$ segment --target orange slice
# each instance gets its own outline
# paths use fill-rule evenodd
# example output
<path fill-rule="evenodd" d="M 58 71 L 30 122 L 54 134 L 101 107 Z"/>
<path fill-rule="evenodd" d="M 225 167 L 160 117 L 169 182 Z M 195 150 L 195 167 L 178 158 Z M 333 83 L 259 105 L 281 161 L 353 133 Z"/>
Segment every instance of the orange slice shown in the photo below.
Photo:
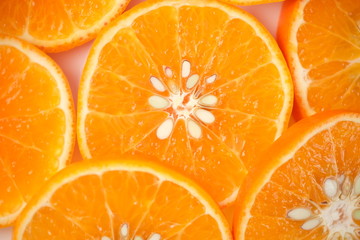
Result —
<path fill-rule="evenodd" d="M 25 205 L 46 179 L 65 166 L 67 162 L 71 157 L 75 141 L 74 112 L 70 89 L 64 75 L 54 61 L 46 55 L 31 45 L 13 38 L 0 35 L 0 160 L 0 226 L 6 226 L 12 224 Z"/>
<path fill-rule="evenodd" d="M 359 239 L 360 233 L 360 114 L 342 111 L 324 112 L 303 120 L 295 124 L 274 143 L 262 158 L 262 167 L 254 169 L 247 177 L 238 198 L 234 224 L 235 234 L 235 239 L 264 239 L 268 240 L 277 239 Z"/>
<path fill-rule="evenodd" d="M 248 169 L 254 166 L 254 159 L 278 137 L 287 125 L 292 105 L 292 89 L 291 80 L 285 63 L 275 41 L 265 29 L 256 19 L 240 9 L 214 1 L 191 0 L 187 1 L 169 0 L 171 1 L 148 1 L 137 6 L 123 15 L 103 32 L 93 45 L 81 80 L 79 93 L 78 132 L 80 150 L 86 159 L 102 156 L 116 157 L 126 154 L 145 154 L 156 158 L 160 162 L 194 179 L 212 195 L 220 205 L 231 204 L 236 198 L 239 187 Z"/>
<path fill-rule="evenodd" d="M 136 159 L 121 159 L 121 161 L 103 161 L 95 163 L 78 163 L 70 166 L 53 177 L 32 200 L 25 209 L 18 221 L 14 231 L 14 240 L 63 239 L 95 239 L 108 240 L 113 239 L 124 240 L 133 239 L 137 240 L 144 239 L 150 240 L 171 239 L 208 239 L 219 240 L 232 239 L 229 227 L 219 208 L 207 193 L 191 181 L 175 172 L 149 162 Z"/>
<path fill-rule="evenodd" d="M 293 77 L 295 88 L 295 114 L 297 118 L 305 117 L 321 111 L 333 109 L 345 109 L 358 112 L 360 111 L 360 81 L 359 77 L 360 73 L 360 1 L 348 0 L 293 0 L 284 2 L 278 35 L 280 44 L 287 59 Z"/>
<path fill-rule="evenodd" d="M 68 0 L 55 1 L 25 0 L 0 0 L 0 32 L 18 37 L 35 45 L 48 52 L 60 52 L 80 45 L 90 40 L 96 36 L 99 30 L 109 23 L 115 17 L 124 11 L 129 1 L 129 0 Z"/>
<path fill-rule="evenodd" d="M 268 3 L 281 2 L 285 0 L 221 0 L 221 1 L 237 5 L 243 5 L 241 6 L 252 5 L 264 4 Z"/>

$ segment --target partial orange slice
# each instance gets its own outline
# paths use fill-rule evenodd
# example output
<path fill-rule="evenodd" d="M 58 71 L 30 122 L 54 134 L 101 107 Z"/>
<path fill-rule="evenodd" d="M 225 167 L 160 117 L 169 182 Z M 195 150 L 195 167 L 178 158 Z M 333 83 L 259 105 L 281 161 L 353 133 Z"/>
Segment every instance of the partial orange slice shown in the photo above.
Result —
<path fill-rule="evenodd" d="M 235 239 L 256 239 L 260 240 L 285 239 L 359 239 L 360 233 L 360 114 L 341 111 L 333 111 L 321 113 L 300 121 L 294 125 L 278 139 L 262 157 L 262 167 L 254 169 L 247 177 L 238 198 L 234 224 L 235 234 Z"/>
<path fill-rule="evenodd" d="M 18 37 L 35 45 L 48 52 L 60 52 L 80 45 L 90 40 L 96 36 L 99 30 L 109 23 L 115 17 L 124 11 L 129 1 L 130 0 L 65 0 L 57 1 L 23 0 L 0 0 L 0 32 Z"/>
<path fill-rule="evenodd" d="M 295 114 L 297 118 L 302 118 L 324 110 L 337 109 L 345 109 L 353 111 L 360 112 L 360 7 L 360 1 L 348 0 L 291 0 L 284 3 L 278 34 L 280 44 L 287 59 L 293 77 L 295 88 Z"/>
<path fill-rule="evenodd" d="M 207 193 L 190 180 L 177 173 L 158 165 L 137 159 L 121 159 L 121 161 L 103 161 L 95 163 L 78 163 L 70 166 L 53 177 L 32 200 L 25 209 L 18 221 L 14 231 L 14 240 L 63 239 L 77 239 L 126 240 L 133 239 L 137 240 L 184 239 L 199 239 L 228 240 L 232 239 L 228 224 L 216 204 Z"/>
<path fill-rule="evenodd" d="M 74 109 L 69 86 L 65 77 L 58 66 L 46 55 L 28 43 L 10 37 L 0 36 L 0 226 L 6 226 L 12 224 L 31 197 L 37 191 L 44 181 L 66 165 L 72 154 L 75 139 L 74 114 Z"/>
<path fill-rule="evenodd" d="M 256 19 L 240 9 L 214 1 L 191 0 L 187 1 L 169 0 L 167 1 L 146 1 L 127 12 L 109 26 L 95 42 L 90 53 L 80 84 L 78 110 L 78 137 L 80 149 L 84 157 L 88 159 L 104 156 L 117 157 L 123 154 L 143 154 L 155 157 L 160 162 L 192 178 L 209 192 L 220 205 L 231 204 L 236 198 L 239 187 L 248 169 L 252 168 L 259 153 L 268 147 L 286 128 L 292 106 L 292 84 L 286 65 L 274 39 Z"/>
<path fill-rule="evenodd" d="M 252 5 L 264 4 L 268 3 L 281 2 L 285 0 L 221 0 L 221 1 L 237 5 L 243 5 L 241 6 Z"/>

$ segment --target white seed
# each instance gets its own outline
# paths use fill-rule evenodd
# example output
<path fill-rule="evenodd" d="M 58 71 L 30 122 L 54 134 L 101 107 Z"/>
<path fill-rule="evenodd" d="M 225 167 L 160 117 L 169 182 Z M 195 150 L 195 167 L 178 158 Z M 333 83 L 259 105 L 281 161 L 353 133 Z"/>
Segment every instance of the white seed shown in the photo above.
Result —
<path fill-rule="evenodd" d="M 349 195 L 351 191 L 351 186 L 352 188 L 350 178 L 347 176 L 346 176 L 342 184 L 341 189 L 341 197 L 345 197 Z"/>
<path fill-rule="evenodd" d="M 199 75 L 197 74 L 195 74 L 191 76 L 187 79 L 186 85 L 187 89 L 190 89 L 194 87 L 197 83 L 199 79 Z"/>
<path fill-rule="evenodd" d="M 212 95 L 207 95 L 203 97 L 199 100 L 200 105 L 201 104 L 207 106 L 212 106 L 216 105 L 216 104 L 218 100 L 216 96 Z"/>
<path fill-rule="evenodd" d="M 360 209 L 355 209 L 352 214 L 352 215 L 355 220 L 360 220 Z"/>
<path fill-rule="evenodd" d="M 100 240 L 110 240 L 112 239 L 106 236 L 104 236 L 100 238 L 102 239 Z"/>
<path fill-rule="evenodd" d="M 337 181 L 338 179 L 339 184 L 342 184 L 345 179 L 345 175 L 342 175 L 338 176 Z"/>
<path fill-rule="evenodd" d="M 355 238 L 353 235 L 348 232 L 347 231 L 344 235 L 344 240 L 354 240 Z"/>
<path fill-rule="evenodd" d="M 120 228 L 120 236 L 125 237 L 127 237 L 129 234 L 129 228 L 128 224 L 122 224 Z"/>
<path fill-rule="evenodd" d="M 312 214 L 312 212 L 311 210 L 307 208 L 299 207 L 300 208 L 295 208 L 289 211 L 287 214 L 288 217 L 294 220 L 299 220 L 299 221 L 308 219 Z"/>
<path fill-rule="evenodd" d="M 207 78 L 206 77 L 206 82 L 209 83 L 213 83 L 216 79 L 217 78 L 216 74 L 215 74 L 211 76 Z"/>
<path fill-rule="evenodd" d="M 182 64 L 182 77 L 184 78 L 189 76 L 190 74 L 191 67 L 191 63 L 189 61 L 185 60 L 184 60 Z"/>
<path fill-rule="evenodd" d="M 171 79 L 168 83 L 168 86 L 171 91 L 175 94 L 178 94 L 179 93 L 179 89 L 178 85 L 173 81 Z"/>
<path fill-rule="evenodd" d="M 338 191 L 338 184 L 336 180 L 328 178 L 328 179 L 325 180 L 323 188 L 324 188 L 324 193 L 330 198 L 334 198 Z"/>
<path fill-rule="evenodd" d="M 341 239 L 341 234 L 338 232 L 333 233 L 330 237 L 327 238 L 330 240 L 337 240 Z"/>
<path fill-rule="evenodd" d="M 170 67 L 165 67 L 165 70 L 164 71 L 166 76 L 168 77 L 172 77 L 173 75 L 173 73 Z"/>
<path fill-rule="evenodd" d="M 157 233 L 152 233 L 148 238 L 147 240 L 161 240 L 161 235 Z"/>
<path fill-rule="evenodd" d="M 200 138 L 202 134 L 202 130 L 200 126 L 193 120 L 192 119 L 188 119 L 187 124 L 188 131 L 191 137 L 196 138 L 196 139 Z"/>
<path fill-rule="evenodd" d="M 156 90 L 160 92 L 164 92 L 166 89 L 163 83 L 157 78 L 153 76 L 150 79 L 150 81 L 153 86 Z"/>
<path fill-rule="evenodd" d="M 340 194 L 339 198 L 342 200 L 345 200 L 347 196 L 343 194 Z"/>
<path fill-rule="evenodd" d="M 161 124 L 157 130 L 156 134 L 159 139 L 165 139 L 169 137 L 172 131 L 174 126 L 173 119 L 169 118 L 168 118 Z"/>
<path fill-rule="evenodd" d="M 202 122 L 207 123 L 209 124 L 214 122 L 215 120 L 215 116 L 209 111 L 202 109 L 197 109 L 195 112 L 195 114 Z"/>
<path fill-rule="evenodd" d="M 148 101 L 151 106 L 157 109 L 160 109 L 168 107 L 170 104 L 170 103 L 166 98 L 159 96 L 152 96 L 150 97 L 149 97 Z"/>
<path fill-rule="evenodd" d="M 135 235 L 134 240 L 143 240 L 143 238 L 139 236 L 136 236 Z"/>
<path fill-rule="evenodd" d="M 317 227 L 321 222 L 320 218 L 313 218 L 315 219 L 311 219 L 305 222 L 301 227 L 303 230 L 311 230 Z"/>
<path fill-rule="evenodd" d="M 355 195 L 359 195 L 360 193 L 360 177 L 359 175 L 355 178 L 354 185 L 354 193 Z"/>

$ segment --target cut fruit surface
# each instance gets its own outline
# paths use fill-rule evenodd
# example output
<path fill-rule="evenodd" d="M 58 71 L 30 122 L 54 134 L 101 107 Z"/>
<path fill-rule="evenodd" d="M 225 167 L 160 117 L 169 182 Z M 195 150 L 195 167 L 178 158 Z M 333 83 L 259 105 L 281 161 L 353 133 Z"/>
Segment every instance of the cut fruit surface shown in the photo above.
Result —
<path fill-rule="evenodd" d="M 324 110 L 339 109 L 344 109 L 352 111 L 360 112 L 360 14 L 360 1 L 346 0 L 291 0 L 284 3 L 278 33 L 279 42 L 287 60 L 292 74 L 295 87 L 295 112 L 296 118 L 302 118 Z"/>
<path fill-rule="evenodd" d="M 338 110 L 320 113 L 296 123 L 285 132 L 266 152 L 262 158 L 262 167 L 254 170 L 248 174 L 237 200 L 234 224 L 235 239 L 324 239 L 328 240 L 337 239 L 359 239 L 360 233 L 360 114 Z"/>
<path fill-rule="evenodd" d="M 33 0 L 0 0 L 0 33 L 12 35 L 27 41 L 35 45 L 48 52 L 57 52 L 66 50 L 82 44 L 90 40 L 96 36 L 99 30 L 109 23 L 115 17 L 125 10 L 129 0 L 67 0 L 55 1 Z"/>
<path fill-rule="evenodd" d="M 260 23 L 247 13 L 237 8 L 214 1 L 189 0 L 185 1 L 170 0 L 172 1 L 148 1 L 137 6 L 123 15 L 103 32 L 93 45 L 80 84 L 78 118 L 78 137 L 80 149 L 84 157 L 88 159 L 101 156 L 116 157 L 126 154 L 145 154 L 193 179 L 210 193 L 220 205 L 227 205 L 234 201 L 241 183 L 248 170 L 254 166 L 254 159 L 279 136 L 287 125 L 292 105 L 292 84 L 287 68 L 275 41 Z"/>
<path fill-rule="evenodd" d="M 192 181 L 173 171 L 145 160 L 128 158 L 115 161 L 110 160 L 88 163 L 77 163 L 72 165 L 55 175 L 28 205 L 20 217 L 14 232 L 14 240 L 49 239 L 111 239 L 115 240 L 140 239 L 154 240 L 165 239 L 203 239 L 226 240 L 232 239 L 229 227 L 219 208 L 209 195 Z"/>
<path fill-rule="evenodd" d="M 52 59 L 28 43 L 9 37 L 0 35 L 0 184 L 0 226 L 11 225 L 25 205 L 46 179 L 62 168 L 71 157 L 75 141 L 74 112 L 70 89 L 64 75 Z"/>
<path fill-rule="evenodd" d="M 254 5 L 270 3 L 277 2 L 281 2 L 285 0 L 221 0 L 221 1 L 237 5 L 245 6 L 248 5 Z"/>

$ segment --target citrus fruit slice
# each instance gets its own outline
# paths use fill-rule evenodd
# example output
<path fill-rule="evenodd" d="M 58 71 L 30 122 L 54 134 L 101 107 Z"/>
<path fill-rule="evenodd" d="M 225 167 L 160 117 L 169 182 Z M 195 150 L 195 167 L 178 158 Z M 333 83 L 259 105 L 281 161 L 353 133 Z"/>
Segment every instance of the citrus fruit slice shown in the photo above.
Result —
<path fill-rule="evenodd" d="M 106 25 L 115 17 L 125 10 L 129 0 L 71 0 L 51 1 L 29 0 L 0 0 L 0 33 L 12 35 L 27 41 L 39 47 L 47 52 L 60 52 L 80 45 L 94 38 L 100 29 Z"/>
<path fill-rule="evenodd" d="M 122 161 L 104 161 L 73 164 L 54 176 L 31 201 L 20 216 L 14 231 L 14 240 L 49 239 L 97 239 L 106 240 L 115 239 L 124 240 L 133 239 L 137 240 L 144 239 L 150 240 L 171 239 L 232 239 L 228 224 L 216 204 L 207 193 L 191 181 L 177 173 L 150 162 L 137 159 L 122 159 Z"/>
<path fill-rule="evenodd" d="M 285 0 L 221 0 L 221 1 L 237 5 L 241 5 L 243 6 L 250 5 L 267 4 L 265 3 L 281 2 Z"/>
<path fill-rule="evenodd" d="M 305 117 L 321 111 L 335 109 L 345 109 L 358 112 L 360 111 L 360 76 L 360 1 L 346 0 L 293 0 L 284 2 L 278 35 L 280 45 L 288 62 L 292 74 L 295 87 L 295 114 L 297 118 Z"/>
<path fill-rule="evenodd" d="M 78 126 L 79 146 L 84 157 L 88 159 L 101 156 L 116 157 L 125 154 L 145 154 L 156 158 L 160 162 L 194 179 L 212 195 L 220 205 L 231 204 L 236 198 L 239 187 L 248 169 L 252 167 L 257 155 L 274 141 L 283 131 L 287 125 L 292 105 L 292 84 L 287 68 L 275 41 L 265 29 L 256 19 L 240 9 L 214 1 L 191 0 L 187 1 L 169 0 L 171 1 L 148 1 L 137 6 L 123 15 L 109 26 L 94 43 L 87 61 L 80 85 L 79 95 Z"/>
<path fill-rule="evenodd" d="M 333 111 L 320 113 L 300 121 L 292 126 L 271 146 L 262 159 L 262 167 L 256 169 L 248 174 L 238 198 L 234 224 L 235 234 L 235 239 L 328 239 L 359 239 L 360 227 L 360 114 L 337 110 Z"/>
<path fill-rule="evenodd" d="M 64 75 L 56 64 L 46 55 L 28 43 L 9 37 L 0 35 L 0 226 L 6 226 L 11 224 L 34 193 L 46 179 L 65 166 L 66 162 L 70 159 L 75 141 L 74 112 L 70 89 Z"/>

